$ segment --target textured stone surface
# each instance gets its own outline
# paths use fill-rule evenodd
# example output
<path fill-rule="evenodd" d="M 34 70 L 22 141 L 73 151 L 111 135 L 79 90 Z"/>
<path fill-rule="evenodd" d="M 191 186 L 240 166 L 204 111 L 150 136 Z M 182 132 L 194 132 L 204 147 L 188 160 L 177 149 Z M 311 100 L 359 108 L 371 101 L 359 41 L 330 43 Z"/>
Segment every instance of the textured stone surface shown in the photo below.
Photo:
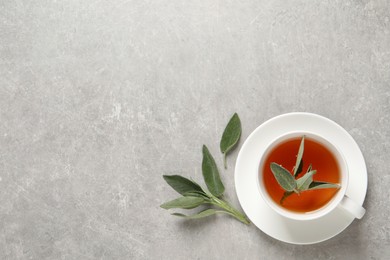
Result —
<path fill-rule="evenodd" d="M 63 1 L 41 0 L 32 1 L 2 0 L 0 4 L 0 259 L 314 259 L 387 259 L 390 254 L 390 170 L 390 5 L 388 0 L 285 1 L 147 0 L 77 0 Z M 218 142 L 228 118 L 236 111 L 241 116 L 243 127 L 242 142 L 256 126 L 276 115 L 293 111 L 309 111 L 331 118 L 347 129 L 359 144 L 367 161 L 369 185 L 366 201 L 367 215 L 333 239 L 313 246 L 298 246 L 286 244 L 270 238 L 252 225 L 248 227 L 224 215 L 191 222 L 178 220 L 159 208 L 159 204 L 177 195 L 163 181 L 161 174 L 175 172 L 201 181 L 201 145 L 206 143 L 217 158 Z M 229 170 L 222 172 L 228 199 L 238 206 L 234 187 L 233 168 L 238 149 L 228 158 Z"/>

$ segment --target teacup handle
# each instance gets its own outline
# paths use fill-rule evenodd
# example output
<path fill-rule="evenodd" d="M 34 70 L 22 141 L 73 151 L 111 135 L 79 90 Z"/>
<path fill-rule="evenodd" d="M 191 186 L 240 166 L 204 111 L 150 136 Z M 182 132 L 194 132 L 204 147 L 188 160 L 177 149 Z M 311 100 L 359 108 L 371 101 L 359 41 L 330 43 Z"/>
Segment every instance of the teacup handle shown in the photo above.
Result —
<path fill-rule="evenodd" d="M 355 218 L 360 219 L 363 217 L 366 211 L 365 209 L 353 200 L 350 198 L 346 196 L 344 196 L 339 205 L 340 206 L 355 217 Z"/>

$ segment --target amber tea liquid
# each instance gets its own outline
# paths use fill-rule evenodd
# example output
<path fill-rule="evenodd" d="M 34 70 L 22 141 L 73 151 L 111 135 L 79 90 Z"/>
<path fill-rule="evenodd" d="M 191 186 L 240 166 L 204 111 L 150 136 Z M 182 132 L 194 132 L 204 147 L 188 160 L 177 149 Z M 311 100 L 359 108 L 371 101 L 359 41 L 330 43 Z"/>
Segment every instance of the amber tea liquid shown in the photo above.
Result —
<path fill-rule="evenodd" d="M 295 193 L 285 199 L 281 206 L 280 201 L 284 193 L 284 191 L 277 182 L 270 168 L 270 162 L 276 162 L 291 172 L 296 162 L 296 156 L 301 140 L 301 136 L 283 141 L 275 146 L 268 154 L 264 161 L 260 174 L 263 174 L 263 179 L 265 188 L 269 195 L 276 204 L 288 210 L 301 213 L 313 211 L 322 207 L 328 203 L 339 190 L 333 188 L 325 189 L 321 189 L 303 192 L 299 195 Z M 312 169 L 318 171 L 313 176 L 313 180 L 335 183 L 340 183 L 340 168 L 335 157 L 324 145 L 309 137 L 305 137 L 303 160 L 303 169 L 298 178 L 302 177 L 306 172 L 311 162 Z"/>

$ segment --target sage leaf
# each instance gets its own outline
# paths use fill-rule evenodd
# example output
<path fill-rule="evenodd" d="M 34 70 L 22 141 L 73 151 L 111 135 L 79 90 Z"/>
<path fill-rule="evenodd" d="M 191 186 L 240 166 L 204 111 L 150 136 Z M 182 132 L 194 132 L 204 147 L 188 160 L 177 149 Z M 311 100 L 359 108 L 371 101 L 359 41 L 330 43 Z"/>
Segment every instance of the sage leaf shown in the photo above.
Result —
<path fill-rule="evenodd" d="M 312 168 L 312 164 L 310 164 L 306 172 L 310 172 Z"/>
<path fill-rule="evenodd" d="M 307 190 L 325 189 L 328 188 L 338 188 L 342 187 L 338 184 L 331 183 L 327 182 L 325 182 L 317 181 L 319 182 L 313 181 L 309 186 Z"/>
<path fill-rule="evenodd" d="M 295 192 L 291 191 L 285 191 L 280 201 L 280 204 L 283 204 L 284 200 Z"/>
<path fill-rule="evenodd" d="M 202 169 L 203 177 L 208 189 L 214 196 L 218 197 L 222 195 L 225 189 L 223 184 L 220 178 L 219 172 L 214 159 L 205 145 L 203 145 L 202 153 L 203 151 Z"/>
<path fill-rule="evenodd" d="M 297 177 L 298 175 L 302 170 L 303 164 L 302 160 L 304 149 L 304 136 L 302 136 L 302 137 L 299 149 L 297 156 L 295 165 L 294 170 L 294 176 Z M 302 161 L 302 165 L 301 167 L 301 163 Z"/>
<path fill-rule="evenodd" d="M 186 197 L 181 197 L 165 203 L 160 206 L 162 208 L 167 209 L 178 208 L 187 209 L 191 209 L 197 207 L 205 202 L 206 201 L 202 198 L 200 197 L 188 196 L 184 196 Z"/>
<path fill-rule="evenodd" d="M 297 185 L 296 181 L 289 171 L 284 168 L 276 163 L 272 162 L 270 166 L 271 170 L 280 186 L 286 191 L 291 191 L 298 192 L 297 189 Z"/>
<path fill-rule="evenodd" d="M 303 191 L 308 189 L 309 185 L 313 182 L 313 177 L 312 177 L 316 172 L 316 170 L 312 170 L 312 171 L 307 172 L 304 176 L 300 178 L 296 181 L 297 183 L 297 187 L 299 191 Z"/>
<path fill-rule="evenodd" d="M 205 199 L 209 199 L 210 197 L 204 192 L 194 191 L 190 191 L 192 192 L 186 192 L 182 195 L 184 196 L 188 196 L 197 197 Z"/>
<path fill-rule="evenodd" d="M 164 180 L 176 191 L 180 194 L 184 195 L 189 192 L 197 192 L 205 194 L 203 190 L 198 184 L 193 181 L 179 175 L 163 175 Z"/>
<path fill-rule="evenodd" d="M 185 218 L 188 219 L 197 219 L 213 215 L 219 213 L 227 213 L 228 215 L 228 212 L 219 210 L 211 209 L 207 209 L 205 210 L 193 215 L 186 215 L 179 213 L 172 213 L 172 215 Z"/>
<path fill-rule="evenodd" d="M 237 113 L 235 113 L 229 121 L 223 133 L 220 143 L 220 149 L 223 154 L 224 165 L 225 169 L 227 168 L 226 161 L 226 157 L 227 153 L 233 149 L 238 142 L 240 138 L 241 134 L 241 122 L 239 117 Z"/>
<path fill-rule="evenodd" d="M 303 169 L 303 165 L 304 163 L 303 158 L 300 162 L 300 163 L 295 175 L 294 176 L 296 177 L 301 173 Z"/>

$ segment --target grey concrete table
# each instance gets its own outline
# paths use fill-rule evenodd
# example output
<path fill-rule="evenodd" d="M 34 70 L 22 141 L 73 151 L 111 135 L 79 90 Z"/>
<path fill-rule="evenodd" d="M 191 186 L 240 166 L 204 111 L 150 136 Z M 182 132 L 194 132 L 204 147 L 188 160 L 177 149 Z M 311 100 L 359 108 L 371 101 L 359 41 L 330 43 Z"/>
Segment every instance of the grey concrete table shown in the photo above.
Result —
<path fill-rule="evenodd" d="M 388 0 L 334 1 L 293 1 L 137 0 L 34 1 L 2 0 L 0 4 L 0 259 L 313 259 L 388 259 L 390 252 L 390 170 L 390 4 Z M 368 214 L 333 239 L 311 246 L 298 246 L 283 243 L 269 237 L 252 225 L 246 226 L 227 216 L 218 216 L 196 221 L 181 221 L 158 207 L 161 203 L 177 195 L 161 179 L 164 173 L 180 173 L 201 182 L 201 145 L 206 144 L 217 157 L 219 140 L 228 118 L 236 111 L 241 116 L 243 127 L 242 142 L 259 124 L 276 115 L 292 111 L 306 111 L 321 114 L 341 124 L 357 141 L 367 161 L 369 186 L 365 205 Z M 239 208 L 233 178 L 233 168 L 238 152 L 237 148 L 228 159 L 228 170 L 222 173 L 227 198 Z"/>

